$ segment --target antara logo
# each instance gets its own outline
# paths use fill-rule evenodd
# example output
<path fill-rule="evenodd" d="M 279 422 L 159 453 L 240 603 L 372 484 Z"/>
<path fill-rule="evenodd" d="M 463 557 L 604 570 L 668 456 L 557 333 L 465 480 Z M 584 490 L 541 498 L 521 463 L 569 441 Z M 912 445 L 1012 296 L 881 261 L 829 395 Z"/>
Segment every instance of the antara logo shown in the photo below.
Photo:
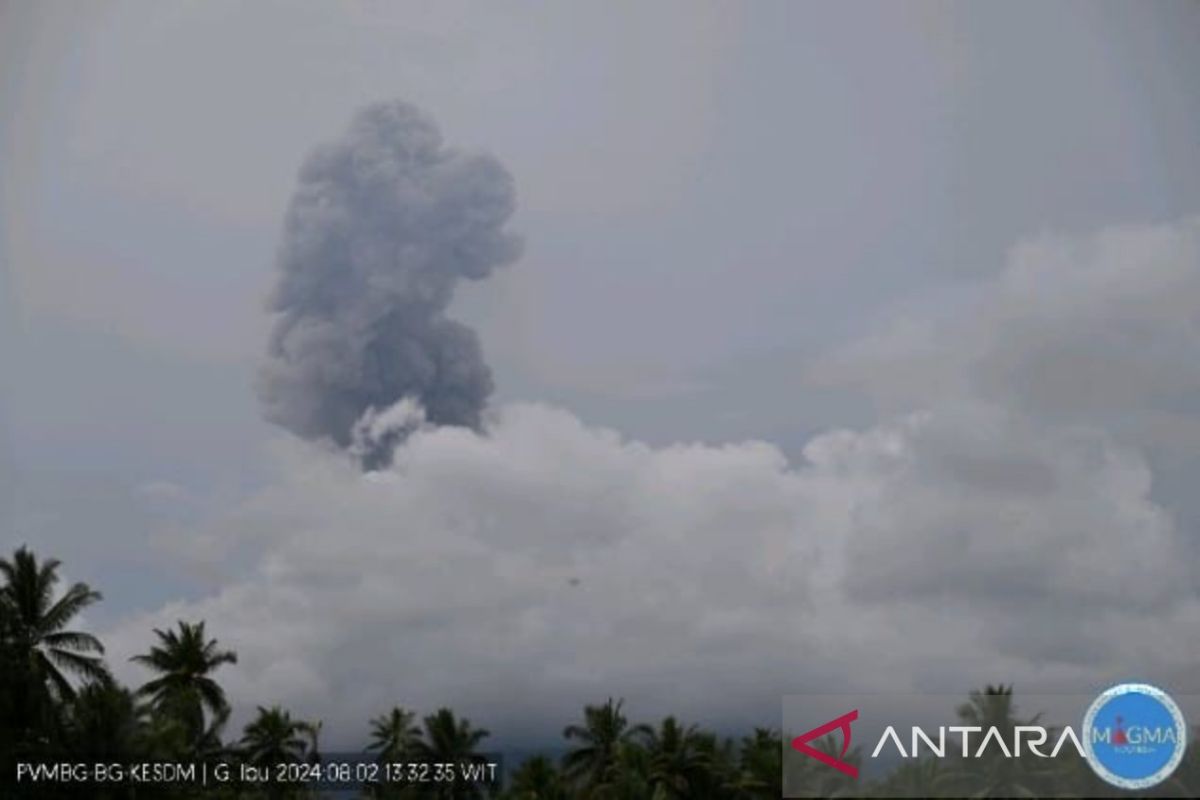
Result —
<path fill-rule="evenodd" d="M 911 727 L 911 748 L 907 752 L 894 726 L 888 726 L 871 754 L 871 758 L 877 758 L 889 740 L 902 758 L 918 758 L 921 742 L 936 757 L 945 759 L 947 750 L 947 732 L 960 737 L 962 758 L 983 758 L 988 751 L 1001 754 L 1006 758 L 1020 758 L 1023 750 L 1041 758 L 1056 758 L 1068 742 L 1081 757 L 1084 753 L 1077 736 L 1070 726 L 1064 727 L 1058 735 L 1052 750 L 1048 753 L 1043 750 L 1051 736 L 1052 731 L 1042 726 L 1026 726 L 1018 725 L 1013 728 L 1012 747 L 1007 737 L 995 726 L 985 729 L 979 726 L 939 726 L 936 739 L 919 726 Z M 972 734 L 981 734 L 977 748 L 972 749 Z"/>
<path fill-rule="evenodd" d="M 842 760 L 849 748 L 851 741 L 851 723 L 858 718 L 858 710 L 856 709 L 794 738 L 791 742 L 792 748 L 844 773 L 852 778 L 857 778 L 859 773 L 856 767 Z M 843 741 L 840 757 L 836 757 L 815 748 L 808 744 L 812 740 L 821 738 L 836 729 L 841 729 Z"/>
<path fill-rule="evenodd" d="M 932 737 L 924 728 L 912 726 L 910 746 L 907 750 L 895 727 L 888 725 L 869 756 L 876 760 L 887 745 L 891 745 L 901 758 L 918 758 L 922 745 L 937 758 L 947 758 L 947 733 L 959 737 L 962 758 L 983 758 L 986 752 L 993 751 L 1007 758 L 1020 758 L 1024 751 L 1041 758 L 1056 758 L 1065 745 L 1071 747 L 1082 757 L 1085 752 L 1074 730 L 1069 726 L 1065 727 L 1054 736 L 1052 730 L 1042 726 L 1014 726 L 1012 744 L 996 727 L 983 728 L 979 726 L 941 726 Z M 791 748 L 855 779 L 859 774 L 857 767 L 843 760 L 852 742 L 851 723 L 859 718 L 857 708 L 792 739 Z M 837 757 L 808 744 L 835 731 L 840 730 L 842 734 L 841 754 Z M 1052 741 L 1053 745 L 1049 752 L 1043 749 Z"/>

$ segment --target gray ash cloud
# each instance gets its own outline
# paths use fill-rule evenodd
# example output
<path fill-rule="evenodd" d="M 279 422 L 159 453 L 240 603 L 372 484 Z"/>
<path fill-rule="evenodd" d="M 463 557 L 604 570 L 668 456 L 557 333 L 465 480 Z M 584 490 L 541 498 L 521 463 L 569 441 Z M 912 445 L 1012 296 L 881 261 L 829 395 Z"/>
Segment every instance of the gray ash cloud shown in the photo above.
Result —
<path fill-rule="evenodd" d="M 444 146 L 437 126 L 417 108 L 399 101 L 374 105 L 358 113 L 343 138 L 315 149 L 304 164 L 288 211 L 278 258 L 278 280 L 268 306 L 277 316 L 258 388 L 266 418 L 307 439 L 328 439 L 349 450 L 354 444 L 355 425 L 369 412 L 381 412 L 406 397 L 419 403 L 429 424 L 478 427 L 493 382 L 474 331 L 444 315 L 459 279 L 479 280 L 519 257 L 522 241 L 504 228 L 515 208 L 515 187 L 510 174 L 490 155 L 464 153 Z M 360 456 L 367 468 L 387 462 L 392 442 L 386 439 Z"/>

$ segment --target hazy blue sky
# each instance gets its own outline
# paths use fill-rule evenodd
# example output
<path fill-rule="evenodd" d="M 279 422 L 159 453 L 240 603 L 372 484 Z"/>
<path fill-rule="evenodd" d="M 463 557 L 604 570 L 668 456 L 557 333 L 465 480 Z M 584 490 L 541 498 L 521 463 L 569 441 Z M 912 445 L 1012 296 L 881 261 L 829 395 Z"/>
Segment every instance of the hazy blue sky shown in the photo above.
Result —
<path fill-rule="evenodd" d="M 694 704 L 694 716 L 741 721 L 790 688 L 791 653 L 827 652 L 801 682 L 836 673 L 837 659 L 873 651 L 834 632 L 859 623 L 915 677 L 931 653 L 974 647 L 1010 672 L 983 675 L 942 660 L 929 678 L 1091 680 L 1132 666 L 1170 676 L 1198 655 L 1155 644 L 1198 632 L 1194 577 L 1167 569 L 1195 563 L 1200 372 L 1200 5 L 1193 3 L 566 3 L 0 2 L 0 414 L 0 547 L 28 542 L 107 594 L 89 622 L 132 649 L 151 620 L 207 614 L 220 637 L 249 606 L 294 616 L 293 592 L 312 589 L 331 630 L 226 633 L 245 654 L 234 695 L 263 701 L 262 692 L 343 724 L 392 694 L 391 665 L 478 664 L 411 680 L 412 705 L 462 701 L 502 731 L 522 730 L 519 698 L 539 697 L 556 731 L 562 708 L 611 693 Z M 421 106 L 453 145 L 494 154 L 515 177 L 524 257 L 487 281 L 461 289 L 451 314 L 477 328 L 497 383 L 493 436 L 470 442 L 443 430 L 413 444 L 405 474 L 363 478 L 263 421 L 253 385 L 271 323 L 264 307 L 284 210 L 305 154 L 341 132 L 359 107 L 395 97 Z M 1065 610 L 1026 630 L 1028 603 L 1095 610 L 1106 626 L 1075 642 Z M 588 601 L 554 595 L 566 580 L 604 563 L 620 579 Z M 462 557 L 475 585 L 469 596 L 442 597 L 425 583 Z M 1104 664 L 1101 636 L 1126 636 L 1157 655 Z M 404 580 L 370 568 L 385 545 L 426 568 Z M 333 656 L 359 636 L 380 665 L 349 668 Z M 721 701 L 710 699 L 712 680 L 760 665 Z M 639 656 L 617 665 L 585 643 L 594 638 Z M 892 641 L 888 631 L 922 625 L 944 638 Z M 828 579 L 839 599 L 828 609 L 810 597 Z M 1122 602 L 1116 584 L 1157 587 Z M 1071 562 L 1069 553 L 1113 553 L 1110 560 Z M 843 623 L 800 625 L 799 610 Z M 681 659 L 707 665 L 676 675 Z"/>

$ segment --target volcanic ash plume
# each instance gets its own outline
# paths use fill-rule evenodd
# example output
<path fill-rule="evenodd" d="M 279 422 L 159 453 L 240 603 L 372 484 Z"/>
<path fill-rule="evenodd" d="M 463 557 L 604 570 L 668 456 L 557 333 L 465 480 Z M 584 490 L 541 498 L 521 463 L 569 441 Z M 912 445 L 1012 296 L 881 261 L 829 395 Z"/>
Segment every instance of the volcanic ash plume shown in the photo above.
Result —
<path fill-rule="evenodd" d="M 268 359 L 261 372 L 259 390 L 267 418 L 306 439 L 329 439 L 360 456 L 367 468 L 387 462 L 390 438 L 362 452 L 361 420 L 374 417 L 405 398 L 420 405 L 428 424 L 477 427 L 493 383 L 474 331 L 443 316 L 459 278 L 482 279 L 520 255 L 520 239 L 503 228 L 516 206 L 513 179 L 494 158 L 447 149 L 435 124 L 411 105 L 397 102 L 371 106 L 358 114 L 343 139 L 316 149 L 303 166 L 287 215 L 278 259 L 279 277 L 269 307 L 279 315 L 270 339 Z"/>

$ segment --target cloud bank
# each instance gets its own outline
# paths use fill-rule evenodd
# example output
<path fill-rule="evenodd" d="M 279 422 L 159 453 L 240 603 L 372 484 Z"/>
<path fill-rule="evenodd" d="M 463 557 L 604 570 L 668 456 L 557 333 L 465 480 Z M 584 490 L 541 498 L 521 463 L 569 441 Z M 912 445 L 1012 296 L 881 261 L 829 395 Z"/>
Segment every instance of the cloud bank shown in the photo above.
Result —
<path fill-rule="evenodd" d="M 640 714 L 671 712 L 719 723 L 772 722 L 780 694 L 858 689 L 960 691 L 990 679 L 1082 690 L 1119 677 L 1177 677 L 1193 667 L 1200 616 L 1194 573 L 1195 534 L 1155 492 L 1154 447 L 1140 422 L 1161 412 L 1179 425 L 1195 425 L 1194 408 L 1171 403 L 1196 380 L 1200 354 L 1200 224 L 1187 222 L 1022 245 L 1000 277 L 975 287 L 969 313 L 949 313 L 920 329 L 901 321 L 892 332 L 834 353 L 812 378 L 848 384 L 911 406 L 860 430 L 832 430 L 812 438 L 795 464 L 767 442 L 651 447 L 542 404 L 512 404 L 496 410 L 486 432 L 424 424 L 411 404 L 391 414 L 412 431 L 388 467 L 364 475 L 342 455 L 296 442 L 280 443 L 277 482 L 190 537 L 188 547 L 218 564 L 256 551 L 249 568 L 207 597 L 129 619 L 109 636 L 114 654 L 143 648 L 151 626 L 200 617 L 242 660 L 225 675 L 235 702 L 283 702 L 355 742 L 369 716 L 396 702 L 422 708 L 451 703 L 505 736 L 534 736 L 558 729 L 586 701 L 622 694 Z"/>

